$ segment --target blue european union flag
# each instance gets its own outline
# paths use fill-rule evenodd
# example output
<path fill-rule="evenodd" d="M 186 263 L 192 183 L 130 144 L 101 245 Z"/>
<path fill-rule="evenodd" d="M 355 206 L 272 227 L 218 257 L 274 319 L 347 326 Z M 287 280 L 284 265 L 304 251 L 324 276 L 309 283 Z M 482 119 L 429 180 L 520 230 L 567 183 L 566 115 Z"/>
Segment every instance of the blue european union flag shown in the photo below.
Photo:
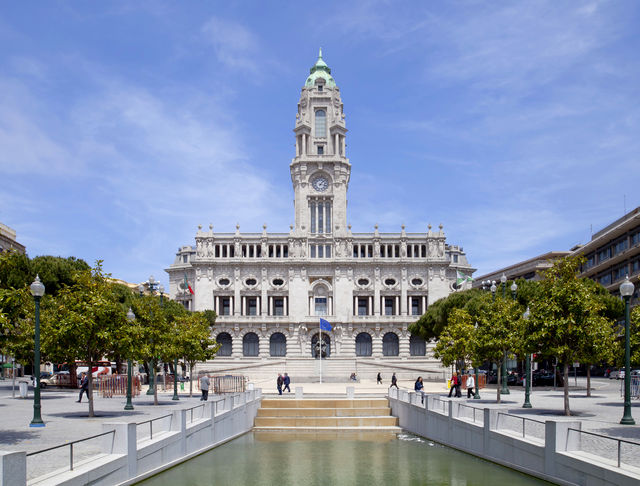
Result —
<path fill-rule="evenodd" d="M 330 331 L 332 330 L 332 326 L 331 325 L 327 320 L 320 318 L 320 329 L 326 331 Z"/>

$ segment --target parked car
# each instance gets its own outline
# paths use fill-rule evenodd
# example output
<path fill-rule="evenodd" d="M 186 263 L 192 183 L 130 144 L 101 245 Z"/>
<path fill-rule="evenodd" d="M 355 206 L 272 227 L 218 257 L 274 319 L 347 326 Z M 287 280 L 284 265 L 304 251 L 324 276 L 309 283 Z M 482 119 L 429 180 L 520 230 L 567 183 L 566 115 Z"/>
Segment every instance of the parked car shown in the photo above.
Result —
<path fill-rule="evenodd" d="M 533 372 L 532 379 L 532 386 L 554 386 L 554 377 L 553 372 L 543 371 Z"/>
<path fill-rule="evenodd" d="M 615 369 L 617 370 L 611 370 L 609 373 L 609 379 L 619 379 L 618 374 L 619 376 L 620 371 L 622 371 L 623 370 L 619 370 Z"/>

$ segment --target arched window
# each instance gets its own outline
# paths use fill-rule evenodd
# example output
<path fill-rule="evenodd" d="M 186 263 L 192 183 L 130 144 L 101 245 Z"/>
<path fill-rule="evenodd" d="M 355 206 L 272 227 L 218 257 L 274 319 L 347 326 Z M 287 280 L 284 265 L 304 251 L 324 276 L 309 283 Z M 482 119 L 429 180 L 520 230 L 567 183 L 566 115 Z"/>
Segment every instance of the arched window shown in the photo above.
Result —
<path fill-rule="evenodd" d="M 243 356 L 250 357 L 254 357 L 259 355 L 259 337 L 254 332 L 248 332 L 243 338 Z"/>
<path fill-rule="evenodd" d="M 315 137 L 326 137 L 326 112 L 323 110 L 316 110 L 315 115 Z"/>
<path fill-rule="evenodd" d="M 216 338 L 217 343 L 221 345 L 217 353 L 217 356 L 231 356 L 232 352 L 232 340 L 231 335 L 225 332 L 221 332 L 223 333 L 218 334 Z"/>
<path fill-rule="evenodd" d="M 356 337 L 355 343 L 356 347 L 356 356 L 372 356 L 372 340 L 371 335 L 365 332 L 360 332 Z"/>
<path fill-rule="evenodd" d="M 383 356 L 399 356 L 399 340 L 397 335 L 392 332 L 388 332 L 383 337 Z"/>
<path fill-rule="evenodd" d="M 422 337 L 415 335 L 410 335 L 410 356 L 426 356 L 426 341 Z"/>
<path fill-rule="evenodd" d="M 270 340 L 270 356 L 275 357 L 282 357 L 286 356 L 286 337 L 281 332 L 277 332 L 272 334 Z"/>

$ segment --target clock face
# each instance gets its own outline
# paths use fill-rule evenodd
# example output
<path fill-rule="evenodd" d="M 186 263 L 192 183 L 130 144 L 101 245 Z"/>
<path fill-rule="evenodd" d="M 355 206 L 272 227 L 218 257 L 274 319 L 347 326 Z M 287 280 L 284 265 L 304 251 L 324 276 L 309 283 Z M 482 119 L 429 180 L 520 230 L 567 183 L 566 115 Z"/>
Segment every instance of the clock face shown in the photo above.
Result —
<path fill-rule="evenodd" d="M 325 177 L 319 176 L 321 177 L 316 177 L 312 182 L 312 186 L 315 190 L 319 192 L 323 192 L 327 189 L 329 184 L 327 179 Z"/>

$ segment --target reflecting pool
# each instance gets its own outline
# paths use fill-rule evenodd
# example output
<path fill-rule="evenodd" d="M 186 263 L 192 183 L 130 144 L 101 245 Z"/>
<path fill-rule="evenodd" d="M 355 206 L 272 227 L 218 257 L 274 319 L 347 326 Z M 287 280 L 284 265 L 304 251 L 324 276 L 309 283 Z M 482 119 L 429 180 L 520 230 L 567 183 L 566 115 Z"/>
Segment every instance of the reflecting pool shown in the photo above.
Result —
<path fill-rule="evenodd" d="M 138 483 L 145 486 L 261 485 L 287 486 L 292 485 L 431 485 L 479 486 L 508 485 L 546 485 L 550 484 L 443 446 L 407 433 L 363 432 L 276 432 L 254 431 L 145 481 Z"/>

